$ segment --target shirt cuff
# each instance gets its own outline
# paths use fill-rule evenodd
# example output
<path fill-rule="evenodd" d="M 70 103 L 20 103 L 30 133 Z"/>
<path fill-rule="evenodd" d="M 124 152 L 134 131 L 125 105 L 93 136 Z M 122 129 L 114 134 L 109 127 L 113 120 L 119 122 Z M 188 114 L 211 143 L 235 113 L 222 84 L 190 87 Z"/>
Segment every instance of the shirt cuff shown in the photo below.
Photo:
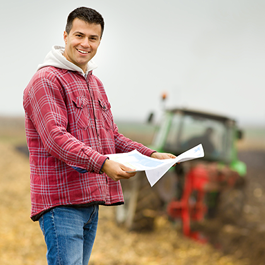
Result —
<path fill-rule="evenodd" d="M 150 158 L 152 154 L 157 152 L 158 151 L 154 151 L 150 154 Z"/>
<path fill-rule="evenodd" d="M 100 169 L 99 173 L 102 174 L 103 174 L 102 169 L 107 159 L 108 159 L 110 158 L 106 158 L 103 163 Z"/>

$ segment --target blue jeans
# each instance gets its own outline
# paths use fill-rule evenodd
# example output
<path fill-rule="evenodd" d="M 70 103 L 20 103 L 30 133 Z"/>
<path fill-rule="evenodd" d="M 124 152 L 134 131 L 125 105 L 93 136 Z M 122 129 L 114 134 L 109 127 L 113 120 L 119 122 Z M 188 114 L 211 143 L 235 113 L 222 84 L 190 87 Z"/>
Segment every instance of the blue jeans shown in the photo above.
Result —
<path fill-rule="evenodd" d="M 90 257 L 96 234 L 98 219 L 98 205 L 82 208 L 78 208 L 63 206 L 57 207 L 44 214 L 39 221 L 40 226 L 44 236 L 47 247 L 47 260 L 49 265 L 87 265 Z"/>

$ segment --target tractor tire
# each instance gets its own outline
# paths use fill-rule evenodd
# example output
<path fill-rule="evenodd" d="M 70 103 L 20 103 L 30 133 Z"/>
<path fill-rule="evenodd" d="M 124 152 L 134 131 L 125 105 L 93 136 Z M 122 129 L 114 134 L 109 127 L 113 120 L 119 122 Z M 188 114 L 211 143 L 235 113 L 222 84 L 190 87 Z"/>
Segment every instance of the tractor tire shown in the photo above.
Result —
<path fill-rule="evenodd" d="M 151 187 L 146 177 L 144 172 L 139 172 L 132 178 L 128 180 L 121 180 L 123 191 L 125 204 L 116 207 L 115 217 L 118 225 L 124 225 L 128 230 L 135 231 L 152 230 L 154 227 L 154 221 L 157 214 L 157 210 L 160 204 L 160 200 L 158 196 L 155 191 Z"/>
<path fill-rule="evenodd" d="M 219 198 L 217 215 L 224 224 L 236 224 L 241 220 L 243 212 L 243 209 L 245 201 L 245 193 L 243 189 L 230 188 L 220 193 Z"/>

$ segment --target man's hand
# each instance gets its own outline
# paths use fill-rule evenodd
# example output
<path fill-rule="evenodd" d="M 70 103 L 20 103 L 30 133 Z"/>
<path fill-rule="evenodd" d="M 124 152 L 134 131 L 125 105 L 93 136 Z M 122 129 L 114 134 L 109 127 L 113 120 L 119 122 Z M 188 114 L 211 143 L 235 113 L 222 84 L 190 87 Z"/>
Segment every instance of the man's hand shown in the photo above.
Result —
<path fill-rule="evenodd" d="M 163 153 L 155 152 L 151 154 L 152 159 L 153 158 L 160 159 L 172 159 L 176 158 L 176 156 L 172 154 L 168 153 Z"/>
<path fill-rule="evenodd" d="M 153 158 L 160 159 L 172 159 L 176 158 L 176 156 L 172 154 L 168 153 L 163 153 L 155 152 L 151 154 L 152 159 Z M 173 165 L 173 166 L 174 167 L 176 164 Z"/>
<path fill-rule="evenodd" d="M 135 172 L 131 173 L 125 172 L 128 171 L 134 171 L 134 169 L 129 168 L 117 162 L 107 159 L 104 164 L 102 170 L 102 172 L 106 173 L 107 175 L 108 176 L 115 181 L 117 181 L 121 179 L 128 179 L 132 177 L 137 173 Z"/>

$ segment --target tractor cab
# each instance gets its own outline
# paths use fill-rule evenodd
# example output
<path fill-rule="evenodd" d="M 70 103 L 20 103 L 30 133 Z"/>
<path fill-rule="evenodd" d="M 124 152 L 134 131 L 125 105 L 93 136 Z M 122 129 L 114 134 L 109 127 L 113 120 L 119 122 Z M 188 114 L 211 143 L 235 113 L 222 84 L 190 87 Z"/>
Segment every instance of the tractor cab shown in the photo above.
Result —
<path fill-rule="evenodd" d="M 243 135 L 237 128 L 235 120 L 231 119 L 227 117 L 205 112 L 178 108 L 179 109 L 166 110 L 158 131 L 153 143 L 153 147 L 157 150 L 171 153 L 178 155 L 187 150 L 199 144 L 203 145 L 205 156 L 203 159 L 209 161 L 217 161 L 229 164 L 236 159 L 235 138 L 239 138 Z"/>

